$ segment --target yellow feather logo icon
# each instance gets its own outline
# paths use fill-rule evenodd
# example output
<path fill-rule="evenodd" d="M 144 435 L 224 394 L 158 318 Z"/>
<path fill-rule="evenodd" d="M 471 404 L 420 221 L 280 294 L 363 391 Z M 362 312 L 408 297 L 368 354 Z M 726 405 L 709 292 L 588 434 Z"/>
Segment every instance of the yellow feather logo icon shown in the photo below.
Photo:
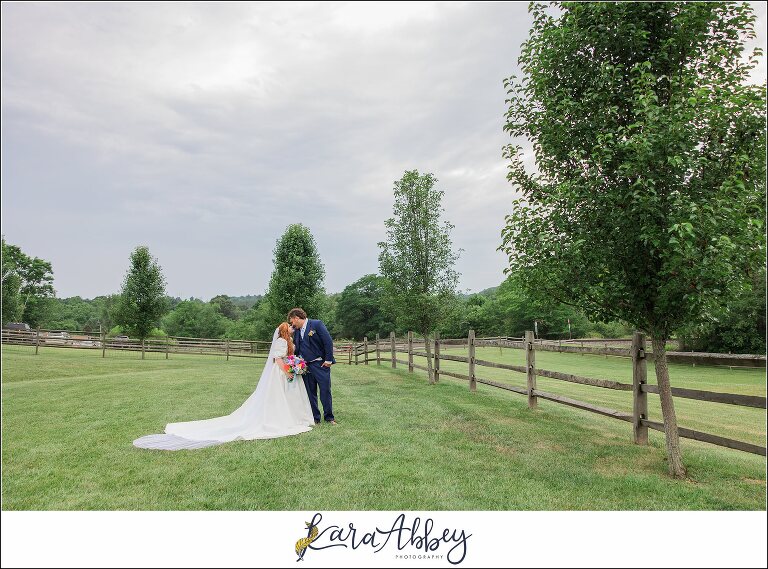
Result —
<path fill-rule="evenodd" d="M 307 548 L 317 537 L 318 533 L 318 529 L 316 525 L 313 525 L 309 522 L 305 522 L 306 527 L 310 529 L 308 536 L 297 541 L 295 545 L 295 549 L 296 553 L 299 557 L 296 561 L 302 561 Z"/>

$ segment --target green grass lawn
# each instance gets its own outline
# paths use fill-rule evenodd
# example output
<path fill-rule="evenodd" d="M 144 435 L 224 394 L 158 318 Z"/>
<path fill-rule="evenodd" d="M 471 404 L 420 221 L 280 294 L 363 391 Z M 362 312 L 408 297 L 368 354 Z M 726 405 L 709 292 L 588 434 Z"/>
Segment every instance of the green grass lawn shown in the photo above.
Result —
<path fill-rule="evenodd" d="M 691 479 L 677 482 L 667 476 L 663 439 L 653 433 L 649 447 L 631 444 L 631 425 L 542 400 L 536 411 L 528 410 L 525 397 L 480 384 L 473 395 L 462 381 L 446 379 L 431 387 L 422 375 L 384 366 L 335 366 L 333 373 L 334 410 L 340 425 L 322 425 L 307 434 L 279 439 L 235 442 L 195 451 L 162 452 L 137 449 L 130 443 L 139 436 L 162 432 L 165 423 L 213 417 L 230 413 L 254 390 L 263 360 L 233 359 L 153 354 L 143 361 L 134 354 L 110 354 L 103 360 L 99 350 L 44 349 L 37 357 L 30 348 L 3 346 L 3 510 L 666 510 L 765 510 L 766 471 L 765 458 L 684 439 L 681 444 Z M 716 371 L 723 379 L 708 378 L 703 368 L 696 368 L 688 380 L 704 390 L 714 381 L 720 391 L 765 394 L 764 372 Z M 627 380 L 600 366 L 619 363 L 630 369 L 625 359 L 569 356 L 581 361 L 581 369 L 544 364 L 546 358 L 566 354 L 540 354 L 538 366 L 585 375 Z M 750 429 L 765 444 L 765 411 L 755 413 L 761 424 L 736 426 L 735 407 L 724 405 L 723 427 L 733 423 L 747 441 Z M 595 403 L 603 392 L 631 400 L 629 394 L 588 387 Z M 684 386 L 674 367 L 672 384 Z M 568 383 L 560 392 L 573 394 Z"/>

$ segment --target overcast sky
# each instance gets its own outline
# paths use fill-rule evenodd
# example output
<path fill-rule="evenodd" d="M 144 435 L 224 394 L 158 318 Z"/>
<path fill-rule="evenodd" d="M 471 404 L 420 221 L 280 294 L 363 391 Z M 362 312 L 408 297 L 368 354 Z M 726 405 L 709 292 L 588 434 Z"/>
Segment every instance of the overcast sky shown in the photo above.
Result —
<path fill-rule="evenodd" d="M 458 264 L 461 290 L 478 291 L 501 283 L 506 258 L 496 250 L 513 195 L 500 152 L 509 139 L 502 131 L 505 110 L 502 80 L 517 71 L 517 56 L 531 24 L 526 3 L 374 3 L 2 3 L 2 231 L 7 241 L 53 264 L 57 297 L 91 297 L 118 292 L 133 248 L 146 244 L 164 269 L 168 294 L 184 298 L 265 293 L 272 268 L 272 249 L 289 223 L 302 222 L 311 230 L 326 268 L 326 290 L 336 292 L 365 274 L 378 272 L 378 241 L 384 240 L 384 220 L 392 215 L 392 185 L 408 168 L 435 174 L 444 193 L 445 218 L 454 224 L 453 247 L 465 249 Z M 766 7 L 757 3 L 759 43 L 765 44 Z M 758 76 L 765 78 L 765 60 Z"/>

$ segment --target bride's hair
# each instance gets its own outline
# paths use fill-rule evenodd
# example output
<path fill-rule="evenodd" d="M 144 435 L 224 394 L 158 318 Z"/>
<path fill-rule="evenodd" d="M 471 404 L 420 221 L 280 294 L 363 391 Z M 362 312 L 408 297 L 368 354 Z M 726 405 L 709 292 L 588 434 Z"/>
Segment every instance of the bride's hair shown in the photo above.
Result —
<path fill-rule="evenodd" d="M 294 346 L 292 336 L 288 322 L 282 322 L 278 328 L 278 336 L 286 340 L 288 344 L 288 355 L 294 355 Z"/>

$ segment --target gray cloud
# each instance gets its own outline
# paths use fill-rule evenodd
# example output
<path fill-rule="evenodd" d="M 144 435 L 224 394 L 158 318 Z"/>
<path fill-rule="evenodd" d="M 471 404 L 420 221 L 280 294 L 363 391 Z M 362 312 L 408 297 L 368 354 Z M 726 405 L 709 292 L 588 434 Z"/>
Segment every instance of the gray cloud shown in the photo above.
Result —
<path fill-rule="evenodd" d="M 500 149 L 509 140 L 502 131 L 505 95 L 501 80 L 516 72 L 520 43 L 526 38 L 530 22 L 525 3 L 287 4 L 219 3 L 2 3 L 2 170 L 3 232 L 9 241 L 53 263 L 59 296 L 92 296 L 118 291 L 132 248 L 146 243 L 165 269 L 169 295 L 210 297 L 218 293 L 250 294 L 263 292 L 270 276 L 273 245 L 289 223 L 299 221 L 311 228 L 327 271 L 326 288 L 333 292 L 377 268 L 378 243 L 384 236 L 384 219 L 392 215 L 392 184 L 407 168 L 435 174 L 445 195 L 445 217 L 454 224 L 454 246 L 465 250 L 459 263 L 462 289 L 478 290 L 500 283 L 506 258 L 495 250 L 512 195 Z"/>

